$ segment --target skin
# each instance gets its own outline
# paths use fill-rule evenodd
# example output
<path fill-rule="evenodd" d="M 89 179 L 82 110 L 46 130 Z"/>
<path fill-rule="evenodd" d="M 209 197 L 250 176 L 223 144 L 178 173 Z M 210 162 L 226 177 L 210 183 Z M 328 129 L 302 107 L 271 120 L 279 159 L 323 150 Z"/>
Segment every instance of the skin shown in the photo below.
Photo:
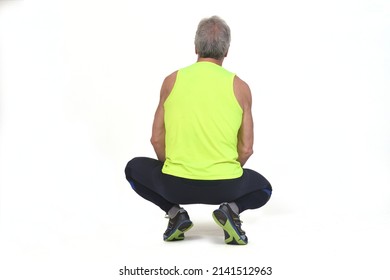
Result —
<path fill-rule="evenodd" d="M 243 167 L 249 158 L 253 153 L 254 132 L 253 131 L 253 119 L 251 110 L 252 104 L 252 98 L 249 86 L 242 80 L 239 77 L 235 76 L 233 85 L 234 87 L 234 94 L 243 111 L 243 117 L 241 126 L 238 135 L 238 143 L 237 147 L 238 155 L 238 160 Z M 173 87 L 176 80 L 177 70 L 164 79 L 161 89 L 159 103 L 155 113 L 152 130 L 151 143 L 152 144 L 158 159 L 163 162 L 166 158 L 165 153 L 165 135 L 164 114 L 164 110 L 163 106 Z M 211 58 L 202 58 L 198 56 L 197 62 L 207 61 L 222 66 L 222 64 L 224 59 L 218 60 Z"/>

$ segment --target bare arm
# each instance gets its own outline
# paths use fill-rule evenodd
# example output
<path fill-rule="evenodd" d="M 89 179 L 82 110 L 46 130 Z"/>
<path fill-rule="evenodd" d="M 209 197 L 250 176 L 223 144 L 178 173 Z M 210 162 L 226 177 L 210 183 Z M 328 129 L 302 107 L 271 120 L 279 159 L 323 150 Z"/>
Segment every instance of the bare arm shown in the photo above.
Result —
<path fill-rule="evenodd" d="M 241 126 L 238 135 L 238 143 L 237 147 L 238 153 L 238 160 L 243 167 L 249 158 L 253 153 L 254 133 L 253 128 L 254 130 L 253 119 L 251 110 L 252 104 L 252 99 L 251 92 L 249 87 L 246 83 L 236 76 L 234 80 L 234 91 L 237 99 L 243 111 L 243 117 Z"/>
<path fill-rule="evenodd" d="M 162 85 L 160 93 L 160 100 L 157 108 L 155 114 L 152 129 L 151 143 L 154 149 L 158 159 L 159 160 L 164 162 L 166 157 L 165 152 L 165 135 L 164 112 L 164 106 L 163 108 L 164 103 L 172 89 L 176 79 L 177 72 L 175 72 L 170 75 L 166 77 Z"/>

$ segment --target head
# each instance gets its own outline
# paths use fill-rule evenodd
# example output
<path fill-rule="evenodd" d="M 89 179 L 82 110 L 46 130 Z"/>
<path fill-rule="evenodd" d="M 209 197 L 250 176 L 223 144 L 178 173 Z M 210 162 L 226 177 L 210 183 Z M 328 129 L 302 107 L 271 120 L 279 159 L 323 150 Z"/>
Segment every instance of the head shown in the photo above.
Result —
<path fill-rule="evenodd" d="M 226 22 L 217 16 L 212 16 L 212 17 L 201 20 L 199 24 L 196 32 L 195 41 L 195 46 L 196 54 L 201 58 L 211 58 L 221 60 L 227 55 L 230 44 L 231 36 L 229 27 Z"/>

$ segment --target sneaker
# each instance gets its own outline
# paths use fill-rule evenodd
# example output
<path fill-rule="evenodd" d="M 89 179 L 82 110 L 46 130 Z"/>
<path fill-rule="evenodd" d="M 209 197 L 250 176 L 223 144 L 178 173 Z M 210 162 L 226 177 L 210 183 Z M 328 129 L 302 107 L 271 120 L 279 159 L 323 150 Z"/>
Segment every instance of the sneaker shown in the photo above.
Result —
<path fill-rule="evenodd" d="M 182 209 L 181 208 L 174 218 L 169 218 L 168 226 L 163 236 L 164 241 L 174 241 L 183 240 L 184 238 L 184 232 L 190 229 L 193 225 L 186 210 Z"/>
<path fill-rule="evenodd" d="M 242 221 L 240 221 L 239 215 L 234 212 L 231 208 L 228 203 L 222 203 L 219 208 L 213 212 L 213 217 L 216 223 L 224 230 L 225 238 L 225 243 L 233 245 L 245 245 L 248 243 L 248 239 L 244 232 L 241 228 Z"/>

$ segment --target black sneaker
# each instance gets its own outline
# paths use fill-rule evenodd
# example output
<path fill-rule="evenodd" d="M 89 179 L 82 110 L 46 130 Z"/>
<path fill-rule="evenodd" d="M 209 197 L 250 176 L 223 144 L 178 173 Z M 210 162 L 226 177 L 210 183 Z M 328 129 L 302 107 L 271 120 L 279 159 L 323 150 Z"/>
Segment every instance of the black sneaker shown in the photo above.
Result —
<path fill-rule="evenodd" d="M 238 214 L 234 213 L 228 203 L 222 203 L 219 208 L 213 212 L 213 217 L 216 223 L 224 230 L 225 238 L 225 243 L 233 245 L 245 245 L 248 243 L 248 239 L 244 232 L 241 228 L 241 222 Z"/>
<path fill-rule="evenodd" d="M 183 240 L 184 238 L 184 232 L 190 229 L 193 225 L 186 210 L 182 209 L 180 209 L 174 218 L 170 218 L 168 224 L 167 230 L 165 232 L 163 236 L 164 241 L 174 241 Z"/>

